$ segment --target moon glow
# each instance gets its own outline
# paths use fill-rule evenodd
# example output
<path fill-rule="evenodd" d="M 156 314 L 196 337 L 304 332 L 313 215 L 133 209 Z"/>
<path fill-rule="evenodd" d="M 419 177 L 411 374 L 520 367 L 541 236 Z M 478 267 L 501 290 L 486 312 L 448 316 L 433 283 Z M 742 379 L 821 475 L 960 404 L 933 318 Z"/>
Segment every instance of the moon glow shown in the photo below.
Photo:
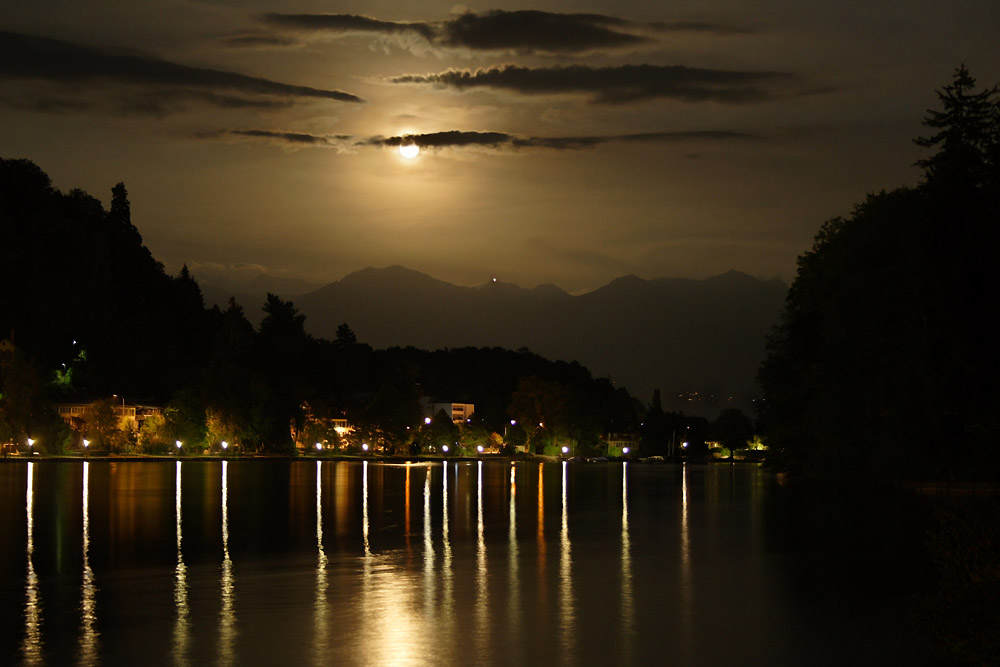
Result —
<path fill-rule="evenodd" d="M 404 145 L 400 145 L 399 148 L 400 155 L 405 158 L 410 159 L 415 158 L 419 154 L 420 150 L 419 146 L 416 144 L 406 144 Z"/>

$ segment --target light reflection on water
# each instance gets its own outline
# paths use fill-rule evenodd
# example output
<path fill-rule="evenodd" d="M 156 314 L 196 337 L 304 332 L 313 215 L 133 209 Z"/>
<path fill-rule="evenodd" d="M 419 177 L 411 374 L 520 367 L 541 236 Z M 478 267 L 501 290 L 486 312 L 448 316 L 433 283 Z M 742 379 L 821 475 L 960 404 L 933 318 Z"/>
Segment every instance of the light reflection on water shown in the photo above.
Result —
<path fill-rule="evenodd" d="M 315 591 L 314 616 L 314 634 L 313 647 L 314 663 L 318 665 L 326 663 L 326 657 L 328 649 L 328 606 L 327 597 L 328 579 L 327 570 L 328 558 L 323 547 L 323 521 L 322 490 L 323 484 L 322 471 L 323 461 L 316 461 L 316 544 L 318 553 L 317 557 Z"/>
<path fill-rule="evenodd" d="M 187 572 L 183 557 L 182 548 L 183 535 L 182 510 L 182 462 L 177 460 L 175 476 L 175 503 L 176 543 L 177 559 L 175 569 L 174 594 L 174 604 L 176 609 L 172 651 L 174 664 L 180 666 L 188 665 L 189 623 L 188 619 L 189 615 Z"/>
<path fill-rule="evenodd" d="M 483 461 L 477 461 L 477 532 L 476 555 L 476 589 L 475 622 L 480 631 L 474 634 L 476 640 L 476 654 L 482 656 L 488 654 L 488 636 L 485 630 L 488 626 L 489 619 L 488 614 L 489 603 L 487 554 L 485 538 L 485 525 L 483 513 Z"/>
<path fill-rule="evenodd" d="M 98 663 L 98 633 L 96 627 L 97 616 L 96 601 L 96 588 L 94 576 L 89 560 L 90 542 L 89 503 L 89 474 L 90 462 L 83 462 L 82 527 L 82 549 L 83 569 L 81 589 L 81 626 L 79 646 L 79 665 L 94 665 Z"/>
<path fill-rule="evenodd" d="M 221 528 L 222 534 L 223 559 L 220 578 L 221 606 L 219 617 L 219 632 L 218 663 L 225 666 L 233 664 L 235 655 L 234 651 L 237 631 L 235 607 L 235 578 L 229 548 L 228 489 L 228 461 L 222 461 L 221 496 L 222 520 Z"/>
<path fill-rule="evenodd" d="M 572 559 L 569 529 L 568 484 L 568 461 L 562 461 L 562 509 L 560 539 L 560 634 L 562 646 L 560 656 L 563 662 L 573 662 L 575 650 L 574 635 L 574 625 L 575 619 L 573 593 Z"/>
<path fill-rule="evenodd" d="M 850 593 L 860 600 L 843 602 L 816 626 L 803 624 L 801 587 L 789 588 L 787 542 L 769 540 L 775 506 L 795 507 L 757 468 L 651 466 L 616 464 L 443 462 L 397 466 L 365 462 L 174 462 L 117 464 L 116 474 L 108 475 L 109 463 L 56 464 L 29 462 L 0 466 L 0 514 L 23 516 L 24 523 L 0 523 L 0 539 L 24 566 L 0 568 L 0 590 L 23 590 L 24 604 L 0 609 L 0 664 L 131 664 L 137 647 L 176 664 L 563 664 L 707 664 L 808 664 L 821 643 L 827 665 L 858 657 L 841 645 L 851 616 L 885 619 L 892 605 L 861 588 Z M 42 592 L 48 609 L 79 609 L 79 618 L 68 627 L 43 615 Z M 918 664 L 923 653 L 889 642 L 886 654 Z M 135 530 L 109 531 L 115 516 L 135 516 Z M 69 578 L 59 569 L 64 561 L 83 564 Z M 725 641 L 718 641 L 717 628 L 735 619 Z"/>
<path fill-rule="evenodd" d="M 623 640 L 622 657 L 625 664 L 631 663 L 631 652 L 634 616 L 632 593 L 632 576 L 631 547 L 629 534 L 628 511 L 628 462 L 622 462 L 622 506 L 621 529 L 621 633 Z"/>
<path fill-rule="evenodd" d="M 509 480 L 508 554 L 507 614 L 507 624 L 510 634 L 509 640 L 513 659 L 518 662 L 521 657 L 518 651 L 520 625 L 519 621 L 521 600 L 520 600 L 519 553 L 517 538 L 516 478 L 516 467 L 511 465 Z"/>
<path fill-rule="evenodd" d="M 27 570 L 25 580 L 24 636 L 21 648 L 24 664 L 29 665 L 42 664 L 43 648 L 41 631 L 42 615 L 42 606 L 38 589 L 38 578 L 34 568 L 34 484 L 35 462 L 27 462 L 26 516 L 27 532 L 26 540 Z"/>

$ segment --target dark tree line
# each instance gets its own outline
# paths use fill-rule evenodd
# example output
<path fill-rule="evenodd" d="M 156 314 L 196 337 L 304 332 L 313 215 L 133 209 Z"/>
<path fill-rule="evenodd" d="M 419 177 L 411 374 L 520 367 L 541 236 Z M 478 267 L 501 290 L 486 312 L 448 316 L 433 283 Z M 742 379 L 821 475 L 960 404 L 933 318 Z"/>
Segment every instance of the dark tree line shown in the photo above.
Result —
<path fill-rule="evenodd" d="M 53 410 L 53 404 L 110 399 L 165 406 L 160 445 L 175 438 L 192 445 L 229 441 L 249 450 L 292 452 L 292 437 L 309 419 L 348 416 L 364 438 L 399 454 L 414 438 L 411 429 L 420 422 L 420 397 L 476 404 L 476 429 L 503 433 L 515 417 L 525 442 L 538 452 L 567 441 L 580 453 L 594 451 L 603 431 L 635 431 L 641 407 L 607 379 L 596 379 L 580 364 L 550 361 L 524 350 L 462 348 L 430 352 L 411 348 L 376 350 L 361 342 L 345 322 L 333 341 L 313 338 L 304 331 L 305 318 L 290 301 L 268 294 L 260 327 L 254 329 L 241 305 L 232 300 L 226 308 L 206 308 L 198 284 L 185 266 L 176 277 L 168 275 L 144 245 L 132 219 L 125 185 L 115 185 L 109 210 L 83 191 L 59 192 L 40 168 L 26 160 L 0 160 L 0 339 L 10 336 L 18 350 L 16 362 L 0 377 L 0 442 L 22 442 L 32 433 L 47 451 L 79 447 L 75 436 Z M 99 404 L 94 413 L 110 413 L 112 405 Z"/>
<path fill-rule="evenodd" d="M 830 219 L 818 231 L 812 249 L 799 258 L 797 276 L 788 294 L 782 321 L 768 342 L 768 355 L 758 375 L 764 398 L 760 424 L 786 468 L 841 478 L 997 479 L 1000 465 L 1000 391 L 996 321 L 1000 321 L 1000 242 L 1000 109 L 997 89 L 979 90 L 964 66 L 938 94 L 940 109 L 929 111 L 924 122 L 930 133 L 915 142 L 930 153 L 917 163 L 924 171 L 919 186 L 869 195 L 850 217 Z"/>

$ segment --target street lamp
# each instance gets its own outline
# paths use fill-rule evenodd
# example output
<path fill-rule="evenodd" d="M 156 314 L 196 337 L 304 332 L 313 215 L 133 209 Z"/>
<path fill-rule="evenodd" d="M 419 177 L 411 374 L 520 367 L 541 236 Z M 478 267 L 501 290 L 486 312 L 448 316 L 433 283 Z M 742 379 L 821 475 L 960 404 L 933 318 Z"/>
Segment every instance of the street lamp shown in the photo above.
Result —
<path fill-rule="evenodd" d="M 318 453 L 322 451 L 322 445 L 320 442 L 316 442 L 315 445 L 316 449 Z"/>
<path fill-rule="evenodd" d="M 29 446 L 29 452 L 30 454 L 34 454 L 33 447 L 35 440 L 31 438 L 27 438 L 27 443 Z"/>
<path fill-rule="evenodd" d="M 90 443 L 88 439 L 84 438 L 82 441 L 83 447 L 84 447 L 85 457 L 87 456 L 89 450 L 88 449 Z"/>
<path fill-rule="evenodd" d="M 563 446 L 561 451 L 564 455 L 569 453 L 569 447 L 567 446 Z"/>
<path fill-rule="evenodd" d="M 484 450 L 484 448 L 482 445 L 478 445 L 477 448 L 477 452 L 481 454 Z"/>
<path fill-rule="evenodd" d="M 626 446 L 627 447 L 623 447 L 622 452 L 623 450 L 623 454 L 628 454 L 630 450 L 630 448 Z"/>
<path fill-rule="evenodd" d="M 180 454 L 182 449 L 182 441 L 176 439 L 175 443 L 177 450 L 178 454 Z"/>
<path fill-rule="evenodd" d="M 449 449 L 449 447 L 448 445 L 444 445 L 443 444 L 442 449 L 444 453 L 448 453 Z"/>
<path fill-rule="evenodd" d="M 221 446 L 224 453 L 226 452 L 228 448 L 228 444 L 227 442 L 223 440 L 221 443 Z"/>
<path fill-rule="evenodd" d="M 367 452 L 369 449 L 369 445 L 366 443 L 362 443 L 362 447 L 363 451 Z"/>

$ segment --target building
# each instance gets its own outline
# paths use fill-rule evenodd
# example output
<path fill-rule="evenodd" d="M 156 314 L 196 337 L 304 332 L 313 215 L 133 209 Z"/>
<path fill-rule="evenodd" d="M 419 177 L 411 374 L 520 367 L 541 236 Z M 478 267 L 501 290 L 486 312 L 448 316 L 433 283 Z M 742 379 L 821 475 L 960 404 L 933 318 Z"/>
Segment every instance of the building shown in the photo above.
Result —
<path fill-rule="evenodd" d="M 421 400 L 424 417 L 433 418 L 438 412 L 443 411 L 450 416 L 452 421 L 456 424 L 465 423 L 472 417 L 476 405 L 469 403 L 433 402 L 426 398 Z"/>
<path fill-rule="evenodd" d="M 141 428 L 144 421 L 151 416 L 163 416 L 163 407 L 137 404 L 127 404 L 123 401 L 119 403 L 113 403 L 111 407 L 122 426 L 130 425 L 137 430 Z M 59 415 L 67 424 L 78 430 L 82 427 L 84 415 L 97 401 L 87 403 L 70 403 L 56 404 L 56 408 Z"/>
<path fill-rule="evenodd" d="M 635 434 L 607 433 L 602 439 L 607 454 L 611 456 L 620 456 L 624 454 L 634 453 L 638 450 L 639 444 L 639 439 Z"/>

